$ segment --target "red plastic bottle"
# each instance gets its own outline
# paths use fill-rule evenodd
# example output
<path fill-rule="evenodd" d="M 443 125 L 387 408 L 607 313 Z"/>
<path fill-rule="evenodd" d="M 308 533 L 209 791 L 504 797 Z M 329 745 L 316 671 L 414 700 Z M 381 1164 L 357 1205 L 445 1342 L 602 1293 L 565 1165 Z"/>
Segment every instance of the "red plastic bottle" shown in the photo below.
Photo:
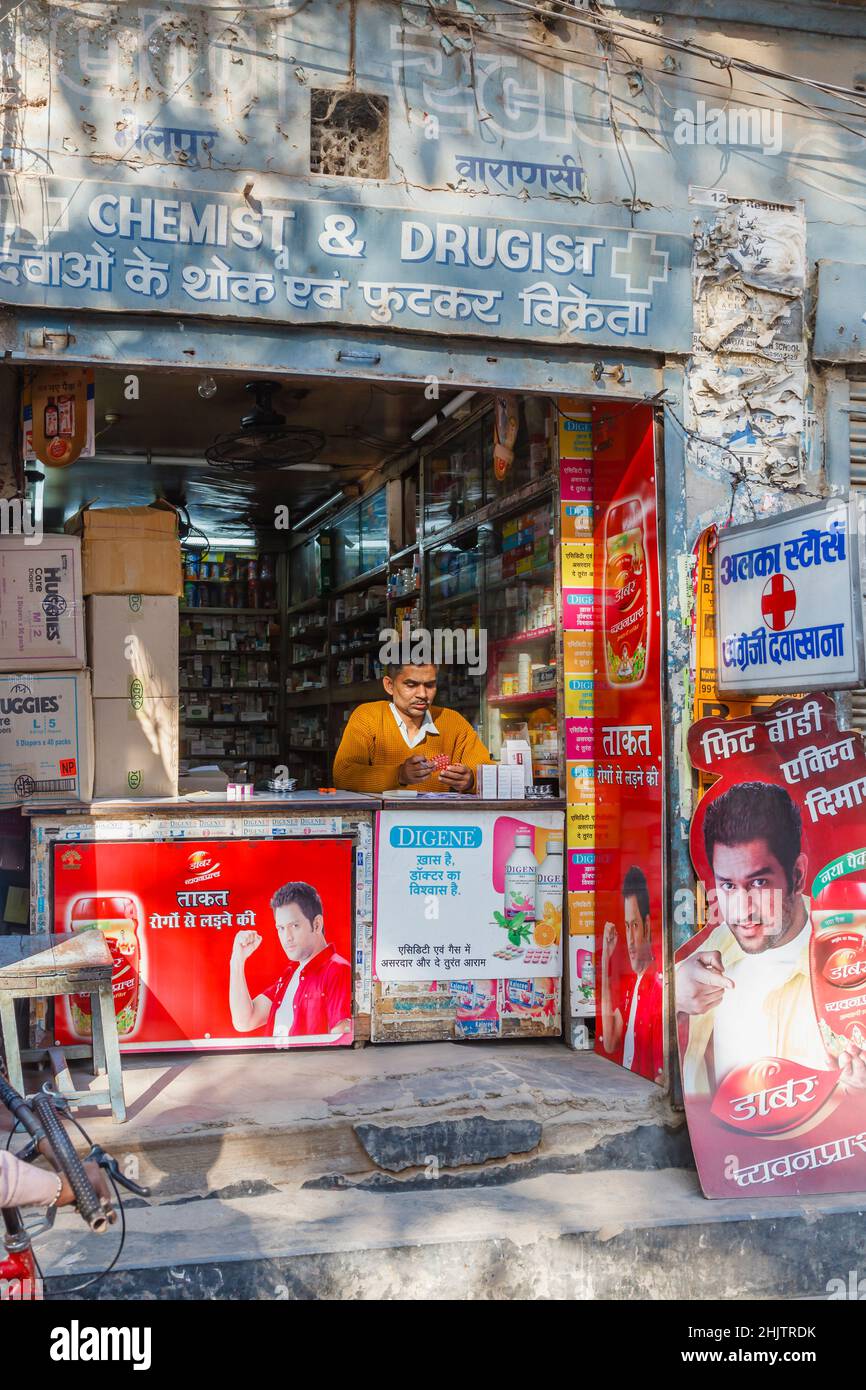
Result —
<path fill-rule="evenodd" d="M 813 997 L 823 1040 L 831 1056 L 838 1057 L 847 1040 L 859 1047 L 866 1047 L 866 876 L 861 872 L 846 874 L 829 883 L 814 900 L 812 913 L 811 970 Z"/>
<path fill-rule="evenodd" d="M 606 515 L 604 533 L 604 583 L 603 606 L 607 679 L 612 686 L 633 685 L 642 681 L 646 669 L 648 650 L 648 599 L 645 538 L 642 506 L 638 497 L 612 505 Z"/>
<path fill-rule="evenodd" d="M 119 1037 L 130 1034 L 136 1026 L 140 994 L 139 985 L 140 950 L 137 932 L 138 922 L 135 903 L 128 897 L 81 897 L 72 906 L 70 922 L 73 931 L 98 929 L 103 932 L 113 959 L 112 989 Z M 73 1030 L 81 1036 L 90 1037 L 92 1033 L 91 1002 L 89 995 L 72 995 L 71 1002 Z"/>

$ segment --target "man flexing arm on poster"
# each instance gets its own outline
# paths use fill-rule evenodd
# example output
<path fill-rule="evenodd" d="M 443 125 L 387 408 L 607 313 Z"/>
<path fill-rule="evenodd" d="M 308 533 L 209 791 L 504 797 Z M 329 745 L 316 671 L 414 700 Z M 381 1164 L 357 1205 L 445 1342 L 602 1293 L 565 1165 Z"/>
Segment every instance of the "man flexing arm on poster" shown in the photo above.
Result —
<path fill-rule="evenodd" d="M 282 885 L 271 901 L 278 937 L 291 966 L 270 988 L 252 997 L 246 979 L 246 962 L 262 943 L 260 933 L 250 930 L 236 933 L 230 964 L 229 1001 L 233 1025 L 237 1032 L 247 1033 L 268 1025 L 273 1037 L 339 1035 L 351 1030 L 351 967 L 325 938 L 323 908 L 318 892 L 310 884 L 295 882 Z"/>

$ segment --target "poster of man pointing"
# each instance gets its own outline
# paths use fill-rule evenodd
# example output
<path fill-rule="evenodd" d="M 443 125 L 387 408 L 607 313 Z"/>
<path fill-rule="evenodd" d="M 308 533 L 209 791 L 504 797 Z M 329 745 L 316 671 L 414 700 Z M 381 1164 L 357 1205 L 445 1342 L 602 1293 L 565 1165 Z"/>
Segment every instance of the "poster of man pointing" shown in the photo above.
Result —
<path fill-rule="evenodd" d="M 675 956 L 675 993 L 679 1047 L 688 1124 L 703 1189 L 707 1197 L 858 1191 L 866 1187 L 866 752 L 859 734 L 838 729 L 832 699 L 819 694 L 779 701 L 761 713 L 735 719 L 707 718 L 692 726 L 688 747 L 694 767 L 717 779 L 699 804 L 691 829 L 691 854 L 706 902 L 706 923 Z"/>

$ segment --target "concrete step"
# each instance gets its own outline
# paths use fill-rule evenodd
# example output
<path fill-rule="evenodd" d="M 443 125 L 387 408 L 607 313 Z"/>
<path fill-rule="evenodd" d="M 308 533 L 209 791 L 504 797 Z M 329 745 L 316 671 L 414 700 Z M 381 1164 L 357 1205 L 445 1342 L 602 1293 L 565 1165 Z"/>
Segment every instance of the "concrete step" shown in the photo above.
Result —
<path fill-rule="evenodd" d="M 120 1127 L 104 1114 L 76 1112 L 90 1134 L 152 1188 L 157 1200 L 235 1191 L 238 1184 L 254 1184 L 256 1192 L 287 1183 L 323 1187 L 424 1188 L 433 1168 L 444 1189 L 512 1181 L 544 1173 L 691 1166 L 692 1158 L 681 1115 L 675 1114 L 659 1088 L 597 1057 L 543 1041 L 497 1045 L 424 1044 L 388 1048 L 124 1059 L 124 1073 L 129 1119 Z"/>
<path fill-rule="evenodd" d="M 502 1185 L 446 1190 L 440 1180 L 427 1181 L 425 1190 L 323 1190 L 295 1185 L 201 1199 L 177 1198 L 152 1207 L 131 1207 L 126 1247 L 118 1267 L 87 1297 L 139 1299 L 511 1299 L 780 1299 L 826 1297 L 831 1279 L 847 1280 L 863 1261 L 863 1221 L 866 1197 L 706 1201 L 700 1194 L 695 1175 L 684 1169 L 541 1174 Z M 74 1217 L 65 1212 L 38 1250 L 51 1292 L 61 1292 L 109 1262 L 116 1237 L 87 1238 Z"/>

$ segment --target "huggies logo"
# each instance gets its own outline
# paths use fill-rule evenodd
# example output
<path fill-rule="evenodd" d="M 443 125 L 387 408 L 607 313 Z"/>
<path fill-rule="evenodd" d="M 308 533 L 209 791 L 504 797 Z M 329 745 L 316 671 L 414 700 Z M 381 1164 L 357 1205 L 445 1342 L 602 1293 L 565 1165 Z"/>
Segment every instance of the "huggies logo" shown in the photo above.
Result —
<path fill-rule="evenodd" d="M 81 1327 L 78 1320 L 73 1320 L 69 1327 L 56 1327 L 51 1332 L 50 1358 L 55 1361 L 132 1361 L 134 1370 L 149 1370 L 151 1365 L 151 1329 L 135 1327 Z"/>
<path fill-rule="evenodd" d="M 699 145 L 760 148 L 764 154 L 777 155 L 782 151 L 782 117 L 779 111 L 753 107 L 708 107 L 704 100 L 698 100 L 694 111 L 680 107 L 674 113 L 674 142 L 680 145 Z"/>

